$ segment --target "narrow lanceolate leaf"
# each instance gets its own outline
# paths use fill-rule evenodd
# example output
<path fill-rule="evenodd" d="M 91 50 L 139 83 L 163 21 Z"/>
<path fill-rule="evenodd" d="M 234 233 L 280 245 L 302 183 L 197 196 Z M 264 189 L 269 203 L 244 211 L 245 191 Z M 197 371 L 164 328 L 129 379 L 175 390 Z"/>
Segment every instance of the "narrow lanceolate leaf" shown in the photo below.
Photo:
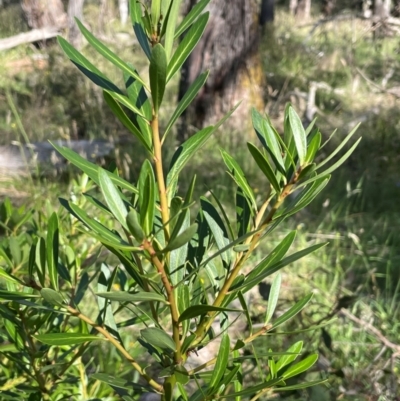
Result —
<path fill-rule="evenodd" d="M 59 292 L 49 288 L 42 288 L 40 292 L 43 299 L 53 305 L 62 306 L 64 306 L 65 302 L 64 298 L 62 296 Z"/>
<path fill-rule="evenodd" d="M 281 189 L 277 178 L 267 158 L 261 153 L 257 147 L 250 143 L 246 143 L 251 154 L 256 162 L 258 166 L 267 178 L 270 183 L 275 190 L 279 194 L 281 191 Z"/>
<path fill-rule="evenodd" d="M 267 325 L 270 320 L 271 320 L 273 315 L 276 308 L 279 297 L 280 288 L 281 284 L 281 275 L 279 272 L 275 277 L 272 283 L 268 300 L 267 312 L 264 324 Z"/>
<path fill-rule="evenodd" d="M 172 239 L 164 249 L 163 252 L 170 251 L 180 248 L 189 242 L 193 237 L 197 231 L 197 229 L 198 225 L 195 223 L 190 226 L 185 230 L 181 233 L 177 235 L 174 239 Z"/>
<path fill-rule="evenodd" d="M 104 89 L 121 94 L 122 94 L 121 90 L 114 84 L 110 81 L 108 77 L 99 70 L 97 68 L 69 43 L 63 38 L 61 36 L 57 36 L 58 42 L 65 53 L 81 72 L 87 76 L 92 82 Z"/>
<path fill-rule="evenodd" d="M 214 368 L 212 377 L 208 385 L 211 390 L 218 385 L 226 370 L 228 363 L 229 356 L 230 350 L 230 340 L 229 336 L 226 332 L 222 337 L 216 363 Z M 214 389 L 217 390 L 217 388 Z"/>
<path fill-rule="evenodd" d="M 108 46 L 105 45 L 94 36 L 91 32 L 86 29 L 79 19 L 75 18 L 77 24 L 80 30 L 84 36 L 93 47 L 96 50 L 104 57 L 110 61 L 113 64 L 122 70 L 128 73 L 134 77 L 146 88 L 146 84 L 137 73 L 133 68 L 126 63 L 118 56 L 110 50 Z"/>
<path fill-rule="evenodd" d="M 286 366 L 293 362 L 295 360 L 302 350 L 303 346 L 303 341 L 299 341 L 294 344 L 287 350 L 287 354 L 282 356 L 277 362 L 276 367 L 278 372 Z"/>
<path fill-rule="evenodd" d="M 28 293 L 21 292 L 11 291 L 0 290 L 0 299 L 7 300 L 17 300 L 22 299 L 37 298 L 40 296 L 39 295 Z"/>
<path fill-rule="evenodd" d="M 41 286 L 43 287 L 45 286 L 46 274 L 46 246 L 44 238 L 40 237 L 37 242 L 36 247 L 35 254 L 35 258 L 36 272 L 38 276 Z"/>
<path fill-rule="evenodd" d="M 144 232 L 147 236 L 150 234 L 153 228 L 154 215 L 155 211 L 155 179 L 153 169 L 151 163 L 147 160 L 143 163 L 139 178 L 139 196 L 140 218 L 140 222 Z"/>
<path fill-rule="evenodd" d="M 320 173 L 316 176 L 305 181 L 299 184 L 298 187 L 301 187 L 307 185 L 312 182 L 322 177 L 326 176 L 330 174 L 343 164 L 349 157 L 353 152 L 358 145 L 362 138 L 359 138 L 347 152 L 337 161 L 331 166 L 327 169 Z M 321 166 L 319 165 L 318 164 L 317 169 Z"/>
<path fill-rule="evenodd" d="M 156 32 L 157 27 L 160 21 L 161 5 L 162 0 L 152 0 L 151 3 L 151 19 L 153 24 L 154 32 Z"/>
<path fill-rule="evenodd" d="M 39 341 L 45 344 L 53 346 L 59 346 L 76 345 L 88 342 L 99 340 L 106 340 L 102 338 L 95 335 L 86 334 L 82 333 L 52 333 L 50 334 L 44 334 L 36 335 L 35 338 Z"/>
<path fill-rule="evenodd" d="M 140 243 L 142 242 L 145 237 L 144 231 L 143 230 L 139 222 L 139 218 L 138 214 L 136 210 L 133 209 L 128 213 L 127 218 L 127 225 L 129 230 L 135 239 Z"/>
<path fill-rule="evenodd" d="M 292 131 L 294 141 L 299 159 L 301 167 L 304 163 L 307 151 L 307 140 L 305 131 L 301 121 L 299 117 L 292 107 L 289 107 L 288 112 L 289 120 Z"/>
<path fill-rule="evenodd" d="M 228 168 L 230 174 L 236 183 L 242 190 L 243 192 L 251 202 L 254 208 L 256 209 L 256 202 L 254 194 L 252 189 L 248 183 L 243 171 L 235 159 L 231 156 L 225 151 L 221 149 L 221 154 L 223 159 L 225 163 Z"/>
<path fill-rule="evenodd" d="M 208 21 L 209 15 L 208 12 L 201 15 L 198 19 L 191 27 L 183 39 L 178 46 L 170 61 L 168 65 L 167 83 L 181 67 L 196 45 L 200 39 L 204 31 Z"/>
<path fill-rule="evenodd" d="M 298 302 L 287 311 L 274 321 L 273 325 L 270 330 L 274 329 L 280 325 L 291 319 L 296 315 L 309 303 L 313 296 L 313 294 L 311 293 Z"/>
<path fill-rule="evenodd" d="M 270 154 L 278 170 L 284 175 L 286 174 L 285 165 L 282 156 L 282 151 L 279 145 L 279 135 L 273 127 L 271 123 L 267 117 L 263 117 L 257 110 L 253 108 L 252 111 L 252 121 L 254 129 L 260 141 L 264 147 Z"/>
<path fill-rule="evenodd" d="M 282 375 L 282 379 L 287 379 L 291 377 L 296 376 L 303 372 L 307 371 L 309 369 L 315 364 L 318 359 L 318 354 L 312 354 L 301 361 L 294 365 L 289 367 Z"/>
<path fill-rule="evenodd" d="M 153 346 L 167 351 L 176 351 L 176 345 L 172 338 L 164 331 L 156 327 L 151 327 L 140 331 L 141 337 Z"/>
<path fill-rule="evenodd" d="M 316 154 L 320 148 L 321 143 L 321 139 L 322 137 L 320 132 L 318 131 L 314 136 L 310 142 L 308 146 L 306 157 L 305 159 L 305 163 L 309 164 L 313 162 L 316 155 Z"/>
<path fill-rule="evenodd" d="M 207 127 L 198 132 L 182 144 L 175 152 L 171 160 L 171 164 L 167 178 L 168 196 L 172 198 L 174 196 L 178 178 L 180 172 L 190 159 L 207 141 L 214 132 L 230 117 L 240 104 L 238 103 L 222 118 L 221 118 L 216 125 Z"/>
<path fill-rule="evenodd" d="M 134 303 L 145 302 L 155 301 L 164 303 L 168 303 L 163 295 L 151 292 L 146 292 L 130 293 L 122 291 L 115 292 L 111 291 L 112 292 L 100 292 L 96 293 L 97 296 L 108 299 L 112 301 L 123 302 L 130 302 Z"/>
<path fill-rule="evenodd" d="M 70 149 L 65 147 L 59 146 L 51 142 L 50 142 L 55 149 L 66 159 L 71 163 L 77 167 L 83 172 L 89 176 L 95 183 L 99 185 L 98 170 L 98 166 L 94 164 L 89 162 L 78 154 Z M 114 184 L 133 193 L 137 194 L 138 192 L 137 188 L 122 178 L 114 174 L 107 172 L 107 173 Z"/>
<path fill-rule="evenodd" d="M 179 322 L 193 318 L 199 316 L 206 314 L 209 312 L 236 312 L 240 313 L 244 311 L 241 310 L 233 309 L 211 306 L 213 305 L 195 305 L 188 308 L 181 314 L 179 318 Z"/>
<path fill-rule="evenodd" d="M 103 91 L 104 98 L 107 104 L 110 108 L 114 114 L 120 121 L 142 144 L 151 154 L 152 152 L 152 146 L 151 141 L 149 137 L 144 135 L 130 119 L 125 112 L 118 102 L 107 92 Z"/>
<path fill-rule="evenodd" d="M 152 117 L 152 109 L 150 101 L 142 84 L 129 74 L 124 71 L 123 75 L 125 86 L 127 93 L 128 97 L 137 107 L 143 114 L 148 121 L 150 121 Z M 139 116 L 135 116 L 137 121 Z"/>
<path fill-rule="evenodd" d="M 58 259 L 59 233 L 57 213 L 53 213 L 50 218 L 48 224 L 47 241 L 47 245 L 46 249 L 47 253 L 47 264 L 50 281 L 51 285 L 53 289 L 58 290 L 58 273 L 57 269 Z"/>
<path fill-rule="evenodd" d="M 316 386 L 327 382 L 328 379 L 321 379 L 323 380 L 318 380 L 309 382 L 305 382 L 289 386 L 279 387 L 274 388 L 274 392 L 281 392 L 288 391 L 301 390 L 307 388 Z"/>
<path fill-rule="evenodd" d="M 168 134 L 173 125 L 191 103 L 198 93 L 203 86 L 207 79 L 210 71 L 206 71 L 198 76 L 194 82 L 191 85 L 188 90 L 184 95 L 177 106 L 166 127 L 164 137 Z"/>
<path fill-rule="evenodd" d="M 170 60 L 173 46 L 176 23 L 177 19 L 179 15 L 180 5 L 182 0 L 172 0 L 171 3 L 170 8 L 168 12 L 168 19 L 163 24 L 167 24 L 165 32 L 165 48 L 168 62 Z"/>
<path fill-rule="evenodd" d="M 117 189 L 108 175 L 104 169 L 100 168 L 98 173 L 99 177 L 99 181 L 100 187 L 106 202 L 113 215 L 124 228 L 128 229 L 126 222 L 127 210 L 121 198 L 120 192 Z"/>
<path fill-rule="evenodd" d="M 355 128 L 341 141 L 339 146 L 329 155 L 320 163 L 319 163 L 317 168 L 321 168 L 322 166 L 326 164 L 336 156 L 344 146 L 345 146 L 355 133 L 359 127 L 361 123 L 358 123 Z"/>
<path fill-rule="evenodd" d="M 114 245 L 124 245 L 128 246 L 129 244 L 122 240 L 122 238 L 117 235 L 96 220 L 89 217 L 86 212 L 71 202 L 68 202 L 60 198 L 60 203 L 72 214 L 84 224 L 92 231 L 92 235 L 96 236 L 99 240 L 103 241 L 107 244 Z"/>
<path fill-rule="evenodd" d="M 15 284 L 20 284 L 25 285 L 23 282 L 13 276 L 9 274 L 4 270 L 1 267 L 0 269 L 0 279 L 3 280 L 8 281 Z"/>
<path fill-rule="evenodd" d="M 199 2 L 195 4 L 195 5 L 186 16 L 180 24 L 176 30 L 175 35 L 175 39 L 176 39 L 189 28 L 201 13 L 206 7 L 209 4 L 210 0 L 200 0 Z"/>
<path fill-rule="evenodd" d="M 151 50 L 147 36 L 143 26 L 142 19 L 142 12 L 141 3 L 136 0 L 130 0 L 130 13 L 134 31 L 137 39 L 142 49 L 148 58 L 149 60 L 151 57 Z"/>
<path fill-rule="evenodd" d="M 158 44 L 153 47 L 150 62 L 149 72 L 151 93 L 152 95 L 153 105 L 155 113 L 157 114 L 163 98 L 165 90 L 167 74 L 167 60 L 165 50 L 161 44 Z"/>

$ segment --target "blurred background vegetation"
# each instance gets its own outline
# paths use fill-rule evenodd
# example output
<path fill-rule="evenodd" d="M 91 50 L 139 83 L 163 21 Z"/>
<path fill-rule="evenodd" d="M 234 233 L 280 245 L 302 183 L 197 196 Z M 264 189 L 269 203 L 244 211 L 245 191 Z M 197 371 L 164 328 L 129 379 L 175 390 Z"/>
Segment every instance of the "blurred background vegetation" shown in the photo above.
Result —
<path fill-rule="evenodd" d="M 399 400 L 400 388 L 400 217 L 399 211 L 400 187 L 399 159 L 400 155 L 400 36 L 398 31 L 397 2 L 376 2 L 389 7 L 390 15 L 377 18 L 376 5 L 358 1 L 313 1 L 309 12 L 304 2 L 276 1 L 274 20 L 263 27 L 259 52 L 262 68 L 262 95 L 265 111 L 276 125 L 281 128 L 284 105 L 290 100 L 305 120 L 314 115 L 326 140 L 336 127 L 338 132 L 331 142 L 338 141 L 359 122 L 363 122 L 357 133 L 364 138 L 351 158 L 332 179 L 328 187 L 307 211 L 295 217 L 260 250 L 260 255 L 275 246 L 289 230 L 296 228 L 298 232 L 296 248 L 318 239 L 331 241 L 328 246 L 284 271 L 284 297 L 289 304 L 311 289 L 316 294 L 313 304 L 285 330 L 304 330 L 316 323 L 334 322 L 316 330 L 280 337 L 282 346 L 302 337 L 309 352 L 318 348 L 321 355 L 319 366 L 311 375 L 328 375 L 329 387 L 318 387 L 302 393 L 280 395 L 284 399 L 337 400 Z M 116 163 L 122 175 L 135 181 L 143 154 L 136 152 L 137 146 L 107 108 L 99 88 L 95 87 L 71 64 L 53 39 L 33 44 L 25 44 L 0 52 L 0 145 L 61 139 L 66 140 L 103 140 L 116 143 L 114 154 L 103 163 Z M 251 183 L 260 190 L 266 184 L 248 157 L 245 142 L 255 137 L 250 128 L 245 124 L 218 133 L 211 143 L 198 154 L 187 175 L 198 174 L 200 195 L 214 187 L 219 197 L 225 200 L 233 199 L 235 189 L 225 171 L 217 148 L 225 147 L 239 160 Z M 50 214 L 49 209 L 58 208 L 58 197 L 80 192 L 79 179 L 73 169 L 58 176 L 36 173 L 26 177 L 0 175 L 0 209 L 5 211 L 8 197 L 16 207 L 23 205 L 22 215 L 32 208 L 37 219 Z M 145 67 L 128 23 L 123 24 L 117 2 L 85 0 L 83 10 L 84 23 L 125 60 L 131 60 L 139 71 Z M 18 1 L 1 0 L 0 5 L 0 40 L 31 30 Z M 93 360 L 86 363 L 86 373 L 98 369 L 112 373 L 125 368 L 118 366 L 117 355 L 93 351 Z M 114 79 L 118 79 L 117 71 L 83 44 L 84 52 L 92 62 Z M 268 296 L 268 283 L 265 283 L 253 305 L 254 322 L 257 323 Z M 15 378 L 4 359 L 0 364 L 0 391 L 6 391 Z M 0 237 L 16 235 L 11 228 L 12 220 L 1 221 Z M 168 92 L 172 111 L 177 99 L 179 81 Z M 271 347 L 267 336 L 254 346 Z M 169 137 L 171 156 L 178 139 Z M 97 398 L 109 396 L 102 387 Z M 5 340 L 0 320 L 0 343 Z M 262 366 L 249 366 L 249 372 Z M 282 301 L 281 311 L 288 306 Z"/>

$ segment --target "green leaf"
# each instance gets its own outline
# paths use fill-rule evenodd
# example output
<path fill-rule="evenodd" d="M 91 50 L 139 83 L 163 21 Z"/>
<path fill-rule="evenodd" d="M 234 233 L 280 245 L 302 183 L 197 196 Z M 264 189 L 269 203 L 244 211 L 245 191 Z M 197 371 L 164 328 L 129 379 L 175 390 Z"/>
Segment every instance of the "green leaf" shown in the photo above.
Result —
<path fill-rule="evenodd" d="M 176 352 L 176 345 L 172 338 L 164 331 L 156 327 L 150 327 L 152 328 L 147 328 L 140 331 L 141 337 L 151 345 L 155 347 L 159 348 L 163 350 Z"/>
<path fill-rule="evenodd" d="M 168 82 L 175 74 L 180 69 L 184 62 L 193 50 L 203 34 L 208 21 L 209 16 L 209 12 L 206 12 L 198 18 L 198 19 L 191 27 L 185 36 L 179 44 L 168 65 L 168 68 L 166 80 Z"/>
<path fill-rule="evenodd" d="M 221 154 L 224 161 L 229 170 L 229 172 L 236 184 L 241 188 L 243 192 L 251 202 L 255 210 L 257 207 L 255 197 L 252 189 L 248 183 L 242 170 L 238 163 L 234 159 L 234 158 L 221 148 Z"/>
<path fill-rule="evenodd" d="M 168 62 L 170 60 L 173 46 L 176 23 L 177 19 L 179 15 L 180 5 L 182 0 L 172 0 L 170 7 L 168 11 L 168 17 L 164 23 L 166 24 L 165 35 L 165 48 Z"/>
<path fill-rule="evenodd" d="M 163 140 L 165 140 L 165 138 L 174 124 L 177 120 L 191 103 L 205 83 L 209 75 L 209 70 L 199 75 L 196 79 L 191 85 L 178 104 L 165 129 Z"/>
<path fill-rule="evenodd" d="M 257 385 L 250 387 L 238 392 L 230 393 L 218 396 L 220 397 L 218 398 L 224 398 L 239 397 L 237 396 L 243 397 L 251 395 L 253 395 L 258 392 L 264 389 L 273 387 L 283 380 L 281 378 L 277 378 L 275 379 L 263 382 Z"/>
<path fill-rule="evenodd" d="M 151 154 L 152 152 L 152 148 L 151 139 L 147 136 L 143 134 L 129 118 L 124 111 L 118 102 L 107 92 L 103 91 L 104 98 L 106 102 L 114 114 L 120 121 L 142 144 Z"/>
<path fill-rule="evenodd" d="M 294 365 L 289 367 L 284 373 L 283 371 L 282 377 L 283 379 L 287 379 L 294 376 L 298 375 L 303 372 L 308 370 L 309 369 L 315 364 L 318 359 L 318 354 L 312 354 L 301 361 Z"/>
<path fill-rule="evenodd" d="M 70 149 L 62 147 L 50 142 L 52 145 L 61 155 L 87 175 L 97 184 L 99 185 L 98 170 L 98 166 L 94 164 L 89 162 L 85 159 Z M 118 176 L 109 172 L 107 173 L 114 184 L 133 193 L 137 194 L 138 192 L 137 188 L 125 180 Z"/>
<path fill-rule="evenodd" d="M 142 49 L 146 55 L 149 60 L 151 57 L 151 50 L 147 36 L 143 26 L 142 19 L 142 10 L 140 2 L 136 0 L 130 0 L 130 13 L 134 31 L 137 39 Z"/>
<path fill-rule="evenodd" d="M 236 312 L 240 313 L 244 312 L 241 310 L 226 308 L 218 307 L 210 305 L 193 305 L 188 308 L 181 314 L 179 318 L 179 322 L 193 318 L 199 316 L 204 315 L 210 312 Z"/>
<path fill-rule="evenodd" d="M 98 175 L 100 187 L 108 207 L 112 213 L 118 221 L 124 228 L 128 229 L 126 222 L 127 210 L 121 198 L 120 192 L 117 189 L 108 175 L 105 170 L 99 167 Z"/>
<path fill-rule="evenodd" d="M 138 383 L 128 381 L 119 377 L 115 377 L 105 373 L 97 373 L 90 375 L 90 379 L 98 380 L 107 384 L 113 387 L 115 387 L 130 390 L 134 389 L 135 391 L 142 392 L 151 392 L 151 388 L 137 384 Z M 132 0 L 135 1 L 137 0 Z"/>
<path fill-rule="evenodd" d="M 160 21 L 161 5 L 162 0 L 152 0 L 151 3 L 151 18 L 153 25 L 154 32 L 157 32 L 157 27 Z"/>
<path fill-rule="evenodd" d="M 258 263 L 247 276 L 247 279 L 251 279 L 255 277 L 261 273 L 267 268 L 273 264 L 279 262 L 285 255 L 288 251 L 292 245 L 296 236 L 297 232 L 295 229 L 287 234 L 284 238 L 265 258 Z"/>
<path fill-rule="evenodd" d="M 48 224 L 47 241 L 47 245 L 46 249 L 47 253 L 47 264 L 51 286 L 56 290 L 58 290 L 58 273 L 57 271 L 58 257 L 59 235 L 58 218 L 56 213 L 53 213 L 50 218 Z"/>
<path fill-rule="evenodd" d="M 65 301 L 61 294 L 58 292 L 52 289 L 48 288 L 44 288 L 40 290 L 40 292 L 41 296 L 49 303 L 53 305 L 62 306 L 60 307 L 65 307 Z"/>
<path fill-rule="evenodd" d="M 309 387 L 316 386 L 320 384 L 326 383 L 328 379 L 321 379 L 323 380 L 318 380 L 310 382 L 306 382 L 293 385 L 289 386 L 280 387 L 274 388 L 275 393 L 276 392 L 287 391 L 291 391 L 304 389 Z"/>
<path fill-rule="evenodd" d="M 173 156 L 167 178 L 168 194 L 171 200 L 173 196 L 174 196 L 178 178 L 180 172 L 190 159 L 207 141 L 210 137 L 212 133 L 216 131 L 232 114 L 236 110 L 240 103 L 238 103 L 235 107 L 228 112 L 216 125 L 207 127 L 198 132 L 183 143 L 176 151 Z"/>
<path fill-rule="evenodd" d="M 299 313 L 310 301 L 313 296 L 313 294 L 311 293 L 298 302 L 287 311 L 274 321 L 273 326 L 269 329 L 271 330 L 275 329 L 275 328 L 289 320 Z"/>
<path fill-rule="evenodd" d="M 322 247 L 327 245 L 327 243 L 323 243 L 319 244 L 316 244 L 293 254 L 278 262 L 271 265 L 265 269 L 258 275 L 254 277 L 249 275 L 246 279 L 243 285 L 233 289 L 232 291 L 237 291 L 242 289 L 246 292 L 268 276 L 278 271 L 284 267 L 294 262 L 315 251 Z"/>
<path fill-rule="evenodd" d="M 175 35 L 175 39 L 176 39 L 189 28 L 201 13 L 207 6 L 209 4 L 210 0 L 200 0 L 199 2 L 194 5 L 194 6 L 185 17 L 176 30 Z"/>
<path fill-rule="evenodd" d="M 37 298 L 40 296 L 39 295 L 28 293 L 12 291 L 0 290 L 0 299 L 9 300 L 11 301 L 16 300 L 33 298 Z"/>
<path fill-rule="evenodd" d="M 112 291 L 110 292 L 100 292 L 96 293 L 97 296 L 108 299 L 112 301 L 125 302 L 130 302 L 134 303 L 155 301 L 157 302 L 168 303 L 164 296 L 160 294 L 152 292 L 144 292 L 130 293 L 122 291 L 116 292 Z"/>
<path fill-rule="evenodd" d="M 122 238 L 115 234 L 103 225 L 96 220 L 89 217 L 86 212 L 81 209 L 76 205 L 70 202 L 60 199 L 60 203 L 72 214 L 91 230 L 91 235 L 97 238 L 106 244 L 113 246 L 119 246 L 123 249 L 130 250 L 136 249 L 124 241 L 123 242 Z"/>
<path fill-rule="evenodd" d="M 162 45 L 158 43 L 153 47 L 150 62 L 149 73 L 150 81 L 150 85 L 153 103 L 154 110 L 157 116 L 164 94 L 166 85 L 167 73 L 167 59 L 165 51 Z"/>
<path fill-rule="evenodd" d="M 164 249 L 163 252 L 166 252 L 174 250 L 180 248 L 189 242 L 193 237 L 197 231 L 198 225 L 195 223 L 190 226 L 181 233 L 177 235 L 174 239 L 172 239 Z"/>
<path fill-rule="evenodd" d="M 299 341 L 294 344 L 287 350 L 287 354 L 282 356 L 277 362 L 276 367 L 278 372 L 283 368 L 291 363 L 295 360 L 302 350 L 303 346 L 303 341 Z"/>
<path fill-rule="evenodd" d="M 353 152 L 358 145 L 362 138 L 359 138 L 347 152 L 337 161 L 331 166 L 316 176 L 309 179 L 297 185 L 297 188 L 307 185 L 312 182 L 316 180 L 326 176 L 330 174 L 343 164 L 349 157 Z M 317 165 L 316 169 L 317 169 L 321 166 Z"/>
<path fill-rule="evenodd" d="M 69 43 L 65 39 L 58 35 L 57 39 L 60 46 L 69 58 L 78 69 L 97 85 L 105 90 L 122 94 L 121 90 L 114 84 L 99 70 L 91 63 L 78 51 Z"/>
<path fill-rule="evenodd" d="M 313 162 L 316 155 L 316 154 L 320 148 L 321 143 L 321 139 L 322 137 L 320 132 L 318 131 L 316 135 L 315 134 L 308 146 L 307 153 L 305 159 L 305 163 L 309 164 Z"/>
<path fill-rule="evenodd" d="M 140 120 L 146 122 L 146 127 L 150 127 L 146 132 L 141 129 L 143 134 L 146 138 L 147 142 L 151 144 L 152 142 L 152 138 L 150 126 L 148 122 L 152 119 L 152 109 L 150 101 L 142 84 L 130 75 L 124 72 L 123 75 L 125 86 L 127 93 L 128 97 L 143 114 L 145 117 L 145 119 L 137 115 L 134 115 L 134 119 L 138 124 Z"/>
<path fill-rule="evenodd" d="M 36 271 L 39 279 L 40 284 L 45 287 L 46 271 L 46 248 L 45 241 L 44 239 L 40 237 L 36 245 L 35 260 L 36 267 L 37 267 Z"/>
<path fill-rule="evenodd" d="M 94 36 L 91 32 L 86 29 L 79 19 L 75 18 L 75 20 L 80 30 L 91 46 L 96 50 L 104 57 L 108 60 L 113 64 L 123 71 L 127 72 L 129 74 L 139 81 L 146 88 L 146 84 L 140 77 L 133 68 L 126 63 L 118 56 L 110 50 L 108 46 L 105 45 Z"/>
<path fill-rule="evenodd" d="M 269 296 L 268 298 L 267 313 L 264 323 L 266 326 L 271 319 L 275 311 L 279 297 L 280 288 L 281 284 L 281 275 L 279 272 L 275 277 L 272 283 Z"/>
<path fill-rule="evenodd" d="M 297 152 L 299 158 L 300 166 L 303 166 L 305 159 L 307 151 L 307 139 L 305 131 L 301 121 L 299 117 L 291 106 L 288 109 L 288 115 L 291 128 Z"/>
<path fill-rule="evenodd" d="M 320 163 L 319 163 L 317 168 L 320 168 L 334 158 L 353 136 L 359 127 L 361 123 L 360 123 L 356 125 L 356 126 L 342 141 L 341 139 L 340 145 L 328 156 Z M 361 139 L 360 137 L 358 141 L 362 140 Z"/>
<path fill-rule="evenodd" d="M 212 377 L 208 385 L 211 391 L 209 395 L 214 394 L 213 389 L 217 390 L 219 388 L 215 388 L 219 383 L 221 379 L 226 371 L 227 366 L 230 352 L 230 337 L 226 332 L 222 337 L 220 346 L 217 358 Z"/>
<path fill-rule="evenodd" d="M 256 162 L 258 166 L 267 178 L 270 183 L 275 190 L 277 194 L 280 194 L 281 190 L 278 180 L 267 158 L 261 153 L 257 147 L 250 143 L 246 143 L 251 154 Z"/>
<path fill-rule="evenodd" d="M 274 162 L 277 169 L 285 176 L 286 173 L 285 166 L 282 156 L 282 151 L 279 145 L 279 141 L 278 140 L 279 136 L 267 116 L 265 119 L 256 109 L 252 108 L 252 121 L 254 129 L 260 141 L 264 147 L 270 154 Z"/>
<path fill-rule="evenodd" d="M 0 278 L 15 284 L 20 284 L 25 285 L 23 282 L 11 275 L 1 268 L 0 269 Z"/>
<path fill-rule="evenodd" d="M 131 209 L 127 216 L 127 225 L 129 230 L 135 239 L 140 243 L 142 243 L 142 242 L 145 237 L 145 235 L 139 222 L 139 219 L 137 211 L 133 209 Z"/>
<path fill-rule="evenodd" d="M 149 160 L 145 160 L 142 166 L 139 178 L 139 191 L 140 223 L 146 236 L 148 236 L 152 232 L 155 212 L 155 205 L 156 187 L 154 173 L 152 166 Z"/>
<path fill-rule="evenodd" d="M 100 340 L 105 340 L 105 338 L 99 337 L 95 335 L 80 333 L 51 333 L 49 334 L 42 334 L 34 336 L 37 340 L 45 344 L 53 346 L 59 346 L 76 345 L 88 342 Z"/>

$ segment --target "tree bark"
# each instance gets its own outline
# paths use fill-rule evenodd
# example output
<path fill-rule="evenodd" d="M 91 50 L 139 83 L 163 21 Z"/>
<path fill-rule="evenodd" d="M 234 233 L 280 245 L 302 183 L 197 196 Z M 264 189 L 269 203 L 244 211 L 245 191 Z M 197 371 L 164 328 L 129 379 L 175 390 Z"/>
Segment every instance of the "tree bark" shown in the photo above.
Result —
<path fill-rule="evenodd" d="M 31 43 L 42 41 L 53 38 L 60 34 L 59 28 L 50 27 L 40 29 L 34 29 L 28 32 L 19 34 L 14 36 L 3 39 L 0 39 L 0 51 L 7 50 L 18 46 L 22 44 Z"/>
<path fill-rule="evenodd" d="M 68 7 L 68 39 L 71 44 L 75 47 L 79 49 L 82 47 L 82 35 L 74 19 L 77 18 L 81 21 L 83 20 L 83 6 L 84 0 L 69 0 Z"/>
<path fill-rule="evenodd" d="M 210 19 L 204 35 L 182 68 L 179 92 L 179 100 L 183 97 L 190 85 L 200 73 L 206 70 L 210 70 L 210 75 L 205 85 L 195 100 L 183 116 L 181 126 L 178 133 L 178 141 L 183 142 L 194 132 L 193 128 L 200 129 L 207 125 L 214 124 L 237 103 L 242 99 L 242 104 L 229 121 L 230 126 L 240 130 L 244 128 L 243 121 L 249 121 L 250 106 L 254 106 L 259 108 L 263 105 L 261 88 L 263 80 L 263 74 L 259 55 L 260 29 L 258 22 L 256 4 L 251 0 L 215 0 L 209 5 Z M 190 5 L 194 5 L 197 1 L 191 0 Z"/>
<path fill-rule="evenodd" d="M 290 0 L 289 5 L 289 10 L 291 14 L 296 16 L 297 19 L 302 19 L 302 20 L 311 18 L 310 17 L 311 9 L 311 0 Z M 332 0 L 329 1 L 332 2 Z"/>
<path fill-rule="evenodd" d="M 67 24 L 67 15 L 65 12 L 62 0 L 22 0 L 21 6 L 28 24 L 31 29 L 39 29 L 51 27 L 65 28 Z"/>

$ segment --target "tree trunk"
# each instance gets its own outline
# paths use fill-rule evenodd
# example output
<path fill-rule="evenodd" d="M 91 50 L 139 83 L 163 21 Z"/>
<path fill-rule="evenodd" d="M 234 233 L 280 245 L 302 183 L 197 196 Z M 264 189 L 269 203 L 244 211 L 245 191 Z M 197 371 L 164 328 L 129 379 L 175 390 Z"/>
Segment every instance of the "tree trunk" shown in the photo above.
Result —
<path fill-rule="evenodd" d="M 386 23 L 388 18 L 390 17 L 391 0 L 374 0 L 374 12 L 373 16 L 374 38 L 377 38 L 385 36 L 388 30 Z"/>
<path fill-rule="evenodd" d="M 302 20 L 311 18 L 310 17 L 311 9 L 311 0 L 290 0 L 289 5 L 289 10 L 291 14 L 296 16 L 297 19 L 302 19 Z"/>
<path fill-rule="evenodd" d="M 261 27 L 262 25 L 263 27 L 266 23 L 275 21 L 274 20 L 274 12 L 275 0 L 262 0 L 261 7 L 260 18 L 259 18 Z"/>
<path fill-rule="evenodd" d="M 210 70 L 210 75 L 205 85 L 193 103 L 187 110 L 182 119 L 182 123 L 178 133 L 178 139 L 181 143 L 194 133 L 193 128 L 198 129 L 216 122 L 237 103 L 242 100 L 242 104 L 229 121 L 230 126 L 239 130 L 244 128 L 243 121 L 249 121 L 249 110 L 251 106 L 262 107 L 262 90 L 263 74 L 259 54 L 260 28 L 257 22 L 257 12 L 254 0 L 214 0 L 209 5 L 210 19 L 204 35 L 193 52 L 187 60 L 182 69 L 179 93 L 179 100 L 183 97 L 190 85 L 200 73 L 206 70 Z M 191 0 L 190 5 L 194 5 L 197 1 Z"/>
<path fill-rule="evenodd" d="M 75 47 L 79 49 L 82 47 L 82 35 L 74 19 L 77 18 L 81 21 L 83 20 L 83 6 L 84 0 L 69 0 L 68 7 L 68 39 L 71 44 Z"/>
<path fill-rule="evenodd" d="M 120 17 L 120 21 L 123 26 L 126 25 L 128 18 L 128 0 L 118 0 L 119 10 Z"/>
<path fill-rule="evenodd" d="M 67 15 L 65 12 L 62 0 L 22 0 L 21 6 L 28 24 L 30 28 L 34 29 L 49 28 L 47 27 L 65 28 L 67 24 Z"/>

